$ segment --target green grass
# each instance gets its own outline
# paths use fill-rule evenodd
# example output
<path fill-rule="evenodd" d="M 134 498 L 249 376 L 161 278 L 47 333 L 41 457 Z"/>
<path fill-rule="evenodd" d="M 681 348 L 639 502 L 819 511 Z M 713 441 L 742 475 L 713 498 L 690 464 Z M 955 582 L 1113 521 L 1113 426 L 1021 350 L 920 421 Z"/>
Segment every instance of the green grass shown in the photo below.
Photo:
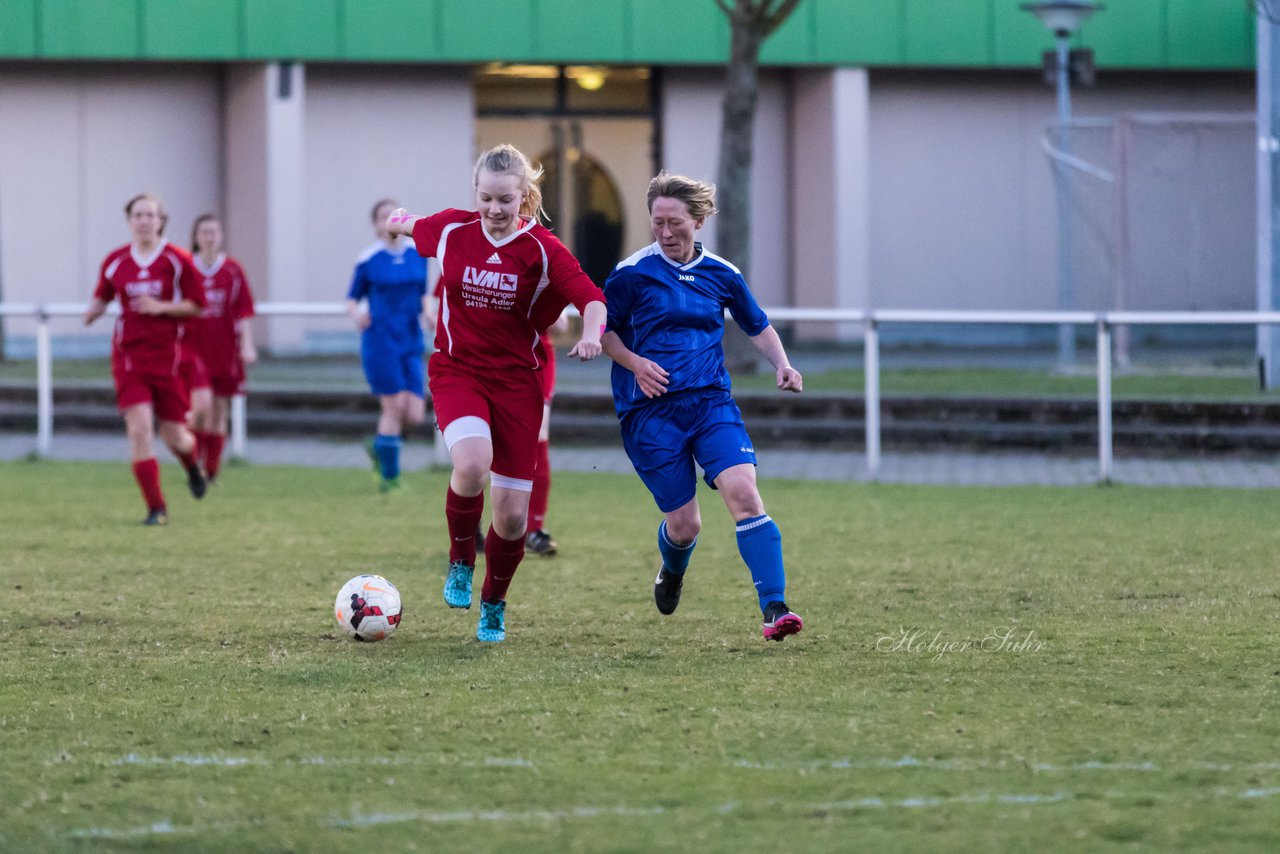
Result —
<path fill-rule="evenodd" d="M 484 647 L 474 640 L 476 613 L 448 611 L 440 601 L 445 542 L 442 473 L 409 473 L 407 495 L 378 496 L 366 472 L 257 467 L 232 468 L 201 506 L 183 494 L 175 465 L 164 466 L 172 519 L 168 529 L 141 529 L 141 503 L 124 464 L 0 463 L 0 574 L 5 602 L 0 629 L 0 851 L 592 851 L 1275 850 L 1280 802 L 1279 529 L 1270 492 L 1118 488 L 944 488 L 768 481 L 763 493 L 784 534 L 792 604 L 807 620 L 805 633 L 768 645 L 728 519 L 714 494 L 703 493 L 704 529 L 678 613 L 662 619 L 651 604 L 657 513 L 635 477 L 557 473 L 551 517 L 561 556 L 525 561 L 511 591 L 506 643 Z M 332 599 L 347 577 L 371 570 L 393 579 L 406 600 L 404 624 L 386 643 L 350 643 L 332 622 Z M 1021 650 L 980 648 L 1002 626 Z M 919 629 L 910 650 L 894 641 Z"/>
<path fill-rule="evenodd" d="M 1098 381 L 1092 374 L 1061 374 L 1043 371 L 988 368 L 903 368 L 882 370 L 881 394 L 885 396 L 980 396 L 1003 397 L 1096 398 Z M 1172 372 L 1168 373 L 1115 374 L 1112 383 L 1113 396 L 1118 399 L 1182 399 L 1272 401 L 1280 400 L 1276 391 L 1260 392 L 1257 379 L 1244 372 L 1233 374 L 1187 374 Z M 805 374 L 806 392 L 838 392 L 861 395 L 865 388 L 865 373 L 857 369 L 837 369 Z M 773 374 L 767 373 L 735 377 L 733 383 L 736 391 L 774 389 L 776 384 Z"/>

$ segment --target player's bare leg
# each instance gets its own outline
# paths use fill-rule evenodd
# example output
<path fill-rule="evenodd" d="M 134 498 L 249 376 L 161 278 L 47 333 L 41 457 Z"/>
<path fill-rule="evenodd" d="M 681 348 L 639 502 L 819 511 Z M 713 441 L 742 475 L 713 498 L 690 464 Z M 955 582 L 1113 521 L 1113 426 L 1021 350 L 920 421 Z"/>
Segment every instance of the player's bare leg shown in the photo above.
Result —
<path fill-rule="evenodd" d="M 197 440 L 185 423 L 177 421 L 161 421 L 157 429 L 158 433 L 182 464 L 186 472 L 189 489 L 196 499 L 202 499 L 206 492 L 207 484 L 195 455 L 197 448 Z"/>

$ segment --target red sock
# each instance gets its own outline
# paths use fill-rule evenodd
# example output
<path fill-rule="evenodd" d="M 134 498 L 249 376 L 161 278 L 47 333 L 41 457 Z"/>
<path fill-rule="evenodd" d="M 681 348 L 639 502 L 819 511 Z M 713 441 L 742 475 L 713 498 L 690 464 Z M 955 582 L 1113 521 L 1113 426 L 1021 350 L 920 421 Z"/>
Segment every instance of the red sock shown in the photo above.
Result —
<path fill-rule="evenodd" d="M 206 474 L 211 478 L 216 477 L 220 469 L 220 462 L 224 447 L 226 437 L 218 433 L 209 432 L 201 435 L 200 440 L 204 453 L 204 459 Z"/>
<path fill-rule="evenodd" d="M 491 525 L 485 540 L 486 572 L 481 593 L 482 601 L 491 602 L 505 599 L 513 577 L 525 553 L 525 537 L 521 536 L 513 540 L 507 540 L 498 536 Z"/>
<path fill-rule="evenodd" d="M 471 497 L 459 496 L 450 486 L 447 492 L 445 508 L 446 518 L 451 540 L 450 553 L 450 562 L 460 561 L 474 567 L 476 560 L 476 531 L 483 513 L 484 499 L 484 492 Z"/>
<path fill-rule="evenodd" d="M 528 528 L 531 531 L 541 530 L 544 526 L 551 482 L 551 470 L 549 460 L 549 441 L 539 441 L 538 446 L 537 467 L 534 475 L 529 507 Z"/>
<path fill-rule="evenodd" d="M 164 511 L 166 507 L 160 484 L 159 467 L 155 457 L 132 462 L 132 468 L 134 476 L 139 486 L 149 511 Z"/>

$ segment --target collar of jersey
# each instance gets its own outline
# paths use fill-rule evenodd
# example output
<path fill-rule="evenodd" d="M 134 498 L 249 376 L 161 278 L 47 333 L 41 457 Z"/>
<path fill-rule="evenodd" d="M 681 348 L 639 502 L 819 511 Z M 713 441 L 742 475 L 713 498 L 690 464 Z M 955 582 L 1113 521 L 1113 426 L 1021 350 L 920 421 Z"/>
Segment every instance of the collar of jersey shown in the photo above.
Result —
<path fill-rule="evenodd" d="M 705 253 L 702 244 L 696 241 L 694 245 L 695 251 L 695 255 L 688 263 L 681 264 L 669 258 L 663 251 L 659 243 L 656 240 L 653 245 L 656 251 L 656 254 L 670 265 L 682 270 L 687 270 L 697 265 L 705 257 Z"/>
<path fill-rule="evenodd" d="M 157 242 L 157 247 L 151 256 L 147 257 L 140 256 L 131 242 L 130 247 L 130 255 L 137 266 L 142 269 L 148 268 L 152 264 L 161 256 L 167 246 L 166 242 L 162 240 Z"/>
<path fill-rule="evenodd" d="M 502 247 L 522 234 L 527 232 L 533 228 L 536 223 L 535 219 L 531 218 L 519 228 L 506 237 L 496 241 L 488 232 L 484 225 L 482 216 L 479 223 L 482 232 L 488 241 L 495 247 Z"/>
<path fill-rule="evenodd" d="M 212 276 L 217 273 L 224 263 L 226 257 L 225 253 L 220 253 L 215 260 L 212 265 L 206 267 L 201 257 L 198 253 L 193 253 L 192 260 L 199 272 L 206 276 Z"/>

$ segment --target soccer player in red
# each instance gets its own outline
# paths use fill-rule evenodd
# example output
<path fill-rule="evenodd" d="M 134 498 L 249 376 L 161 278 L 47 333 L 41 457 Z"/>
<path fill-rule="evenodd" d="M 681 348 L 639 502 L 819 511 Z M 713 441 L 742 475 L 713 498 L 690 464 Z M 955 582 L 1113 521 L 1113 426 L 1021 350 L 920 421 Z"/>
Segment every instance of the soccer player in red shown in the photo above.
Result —
<path fill-rule="evenodd" d="M 473 173 L 477 210 L 448 209 L 427 217 L 408 216 L 399 208 L 387 219 L 389 233 L 411 235 L 421 256 L 436 258 L 441 270 L 435 344 L 428 368 L 429 384 L 437 420 L 453 464 L 445 508 L 451 542 L 449 571 L 443 597 L 451 608 L 469 608 L 476 549 L 476 526 L 483 510 L 485 481 L 491 481 L 492 521 L 484 543 L 486 566 L 477 639 L 492 642 L 505 639 L 505 599 L 513 576 L 524 555 L 530 492 L 536 471 L 538 437 L 544 402 L 538 375 L 548 361 L 540 335 L 571 302 L 584 316 L 584 332 L 569 354 L 585 361 L 598 357 L 606 310 L 603 294 L 564 245 L 541 224 L 540 174 L 516 148 L 505 144 L 481 154 Z"/>
<path fill-rule="evenodd" d="M 192 425 L 195 431 L 205 472 L 211 484 L 218 476 L 227 433 L 231 398 L 244 392 L 245 367 L 258 360 L 250 320 L 254 315 L 254 303 L 250 287 L 241 265 L 224 251 L 224 232 L 218 216 L 207 213 L 196 218 L 192 230 L 193 263 L 201 276 L 207 303 L 200 316 L 185 323 L 184 352 L 189 342 L 200 357 L 207 374 L 206 391 L 207 405 L 202 406 L 197 389 L 192 387 Z"/>
<path fill-rule="evenodd" d="M 556 380 L 554 347 L 551 334 L 565 331 L 568 327 L 565 316 L 561 316 L 542 336 L 542 343 L 547 356 L 547 365 L 540 374 L 540 383 L 544 400 L 543 413 L 538 440 L 537 465 L 531 493 L 526 541 L 526 550 L 547 557 L 555 555 L 558 547 L 556 541 L 545 528 L 551 482 L 551 473 L 549 457 L 549 434 L 551 407 Z"/>
<path fill-rule="evenodd" d="M 196 458 L 196 439 L 187 428 L 188 398 L 177 374 L 180 355 L 181 319 L 196 315 L 206 304 L 201 279 L 185 251 L 162 239 L 167 216 L 158 197 L 140 193 L 124 206 L 132 241 L 108 254 L 102 264 L 99 280 L 83 320 L 88 326 L 101 317 L 110 301 L 118 297 L 122 309 L 113 331 L 112 366 L 118 406 L 123 416 L 131 448 L 133 471 L 149 510 L 144 525 L 167 525 L 167 512 L 152 444 L 157 432 L 186 468 L 189 488 L 197 500 L 205 494 L 206 484 Z"/>

